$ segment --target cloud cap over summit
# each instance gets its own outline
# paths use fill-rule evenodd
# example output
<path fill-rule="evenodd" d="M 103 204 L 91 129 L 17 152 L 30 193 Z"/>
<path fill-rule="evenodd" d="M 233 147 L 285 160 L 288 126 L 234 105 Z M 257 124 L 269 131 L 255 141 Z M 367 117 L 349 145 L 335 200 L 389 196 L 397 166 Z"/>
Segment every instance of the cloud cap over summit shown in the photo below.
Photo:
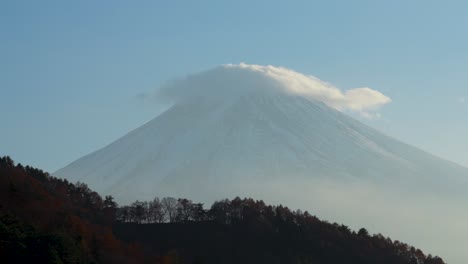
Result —
<path fill-rule="evenodd" d="M 306 75 L 287 68 L 268 65 L 266 66 L 241 63 L 239 64 L 228 64 L 219 66 L 213 69 L 172 81 L 161 88 L 157 94 L 158 99 L 166 98 L 176 103 L 197 98 L 220 100 L 227 100 L 253 94 L 278 94 L 285 93 L 299 95 L 312 100 L 320 101 L 331 107 L 340 111 L 349 111 L 357 113 L 369 118 L 378 117 L 377 109 L 391 102 L 390 98 L 380 92 L 368 87 L 360 87 L 343 91 L 329 83 L 311 75 Z"/>
<path fill-rule="evenodd" d="M 282 204 L 315 212 L 324 218 L 346 223 L 355 228 L 365 226 L 434 252 L 449 255 L 455 251 L 463 252 L 468 236 L 467 224 L 458 221 L 467 218 L 467 213 L 459 209 L 465 207 L 468 170 L 385 135 L 343 113 L 349 111 L 373 114 L 377 108 L 391 101 L 388 97 L 369 88 L 360 88 L 343 91 L 319 79 L 279 67 L 240 64 L 219 66 L 211 70 L 186 77 L 169 83 L 159 91 L 158 97 L 172 100 L 172 105 L 158 116 L 107 146 L 77 160 L 53 174 L 71 181 L 85 182 L 102 194 L 111 194 L 121 203 L 152 199 L 156 196 L 184 197 L 205 203 L 228 197 L 252 197 L 276 204 Z M 447 246 L 447 240 L 457 241 L 456 246 Z"/>

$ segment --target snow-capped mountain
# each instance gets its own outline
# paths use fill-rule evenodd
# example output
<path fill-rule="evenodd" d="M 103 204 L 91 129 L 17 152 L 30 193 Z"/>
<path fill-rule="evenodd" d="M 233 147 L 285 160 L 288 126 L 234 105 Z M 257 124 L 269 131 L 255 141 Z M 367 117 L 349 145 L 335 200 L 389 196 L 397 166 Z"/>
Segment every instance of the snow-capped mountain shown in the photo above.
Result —
<path fill-rule="evenodd" d="M 281 68 L 241 64 L 224 66 L 174 82 L 161 90 L 158 96 L 175 101 L 173 106 L 149 122 L 107 146 L 76 161 L 55 173 L 74 181 L 83 181 L 102 193 L 114 195 L 121 202 L 167 195 L 191 198 L 204 201 L 237 195 L 262 196 L 262 186 L 276 182 L 281 183 L 321 180 L 373 184 L 415 191 L 422 189 L 435 192 L 454 191 L 463 185 L 453 183 L 466 182 L 468 170 L 393 139 L 361 123 L 339 111 L 346 108 L 366 112 L 366 103 L 371 107 L 388 102 L 389 98 L 369 88 L 359 88 L 343 93 L 330 85 L 312 77 Z"/>
<path fill-rule="evenodd" d="M 238 196 L 247 196 L 273 203 L 309 210 L 323 218 L 345 223 L 354 228 L 365 226 L 371 231 L 375 229 L 464 264 L 464 245 L 468 244 L 467 214 L 466 209 L 468 178 L 468 169 L 434 156 L 381 133 L 348 116 L 345 112 L 352 112 L 369 117 L 376 117 L 378 108 L 392 100 L 379 92 L 366 87 L 342 91 L 314 77 L 277 67 L 240 64 L 223 66 L 170 83 L 159 90 L 156 98 L 172 102 L 172 106 L 152 120 L 105 147 L 81 158 L 55 173 L 72 181 L 83 181 L 103 195 L 112 194 L 120 204 L 166 196 L 183 197 L 207 203 L 217 199 Z"/>

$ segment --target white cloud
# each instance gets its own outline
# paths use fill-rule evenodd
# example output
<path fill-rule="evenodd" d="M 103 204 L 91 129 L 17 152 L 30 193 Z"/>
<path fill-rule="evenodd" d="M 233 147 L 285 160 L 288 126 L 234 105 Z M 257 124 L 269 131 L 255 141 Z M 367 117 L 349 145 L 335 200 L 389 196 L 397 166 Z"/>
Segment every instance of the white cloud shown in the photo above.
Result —
<path fill-rule="evenodd" d="M 464 104 L 466 102 L 466 98 L 464 97 L 459 97 L 458 99 L 457 97 L 457 102 L 462 103 L 460 104 Z"/>
<path fill-rule="evenodd" d="M 379 92 L 370 88 L 366 87 L 351 89 L 344 92 L 332 85 L 314 76 L 302 74 L 286 68 L 270 66 L 250 65 L 242 63 L 238 65 L 227 65 L 227 67 L 236 67 L 248 69 L 261 72 L 283 83 L 284 87 L 294 93 L 301 94 L 323 102 L 328 105 L 338 110 L 348 110 L 360 113 L 363 116 L 369 118 L 377 118 L 381 115 L 372 112 L 384 105 L 392 101 L 390 98 Z"/>
<path fill-rule="evenodd" d="M 232 98 L 250 92 L 274 93 L 277 92 L 301 95 L 310 99 L 320 101 L 340 111 L 351 111 L 367 118 L 375 119 L 381 117 L 376 111 L 384 105 L 392 101 L 390 98 L 380 92 L 367 87 L 362 87 L 343 91 L 336 87 L 314 76 L 304 74 L 282 67 L 255 65 L 242 63 L 223 65 L 210 70 L 175 81 L 162 88 L 159 94 L 163 96 L 178 100 L 186 100 L 195 97 L 211 97 L 216 96 L 217 99 L 228 97 Z"/>

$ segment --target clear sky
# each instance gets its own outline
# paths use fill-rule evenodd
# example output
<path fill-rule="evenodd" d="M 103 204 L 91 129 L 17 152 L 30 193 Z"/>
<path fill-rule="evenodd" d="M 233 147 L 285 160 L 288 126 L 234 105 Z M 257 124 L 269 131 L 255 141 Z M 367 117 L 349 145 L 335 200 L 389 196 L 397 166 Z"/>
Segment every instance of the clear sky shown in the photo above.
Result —
<path fill-rule="evenodd" d="M 368 86 L 390 97 L 392 102 L 381 109 L 382 118 L 362 121 L 390 135 L 442 157 L 468 166 L 468 1 L 380 1 L 376 0 L 362 1 L 173 1 L 39 1 L 3 0 L 0 5 L 0 155 L 11 155 L 15 160 L 42 168 L 52 172 L 74 160 L 109 143 L 158 114 L 162 107 L 153 102 L 142 100 L 142 94 L 151 93 L 167 80 L 208 69 L 220 64 L 245 62 L 254 64 L 283 66 L 302 73 L 314 75 L 344 90 L 357 87 Z"/>

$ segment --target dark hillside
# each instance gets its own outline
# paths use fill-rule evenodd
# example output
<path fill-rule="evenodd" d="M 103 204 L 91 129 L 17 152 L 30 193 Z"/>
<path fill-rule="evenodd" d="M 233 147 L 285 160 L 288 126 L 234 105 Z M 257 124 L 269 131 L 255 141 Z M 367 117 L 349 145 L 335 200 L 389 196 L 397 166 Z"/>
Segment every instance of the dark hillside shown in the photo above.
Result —
<path fill-rule="evenodd" d="M 144 256 L 136 244 L 124 244 L 114 236 L 112 230 L 116 207 L 110 196 L 103 199 L 84 184 L 72 184 L 64 180 L 55 178 L 40 170 L 19 164 L 15 166 L 12 160 L 8 157 L 2 157 L 0 161 L 0 263 L 154 263 L 154 256 Z"/>
<path fill-rule="evenodd" d="M 417 264 L 438 264 L 445 263 L 438 257 L 427 256 L 420 250 L 398 241 L 393 241 L 380 235 L 371 235 L 363 228 L 357 232 L 352 231 L 344 225 L 332 224 L 322 221 L 306 212 L 296 211 L 290 211 L 287 207 L 266 205 L 261 201 L 237 198 L 231 201 L 227 200 L 216 202 L 206 213 L 204 220 L 194 220 L 190 219 L 182 220 L 176 216 L 172 222 L 166 223 L 150 223 L 151 214 L 156 200 L 147 204 L 145 217 L 134 222 L 119 222 L 115 225 L 114 232 L 121 239 L 128 242 L 137 242 L 143 244 L 148 251 L 161 251 L 168 255 L 175 255 L 184 263 L 346 263 Z M 186 202 L 181 205 L 183 200 L 179 199 L 179 213 L 187 206 Z M 139 210 L 136 206 L 146 203 L 135 203 L 130 208 L 134 212 Z M 167 211 L 163 203 L 162 210 Z"/>
<path fill-rule="evenodd" d="M 102 197 L 82 183 L 73 184 L 65 180 L 56 178 L 41 170 L 27 166 L 17 165 L 8 157 L 1 157 L 0 162 L 0 263 L 289 263 L 340 264 L 344 263 L 421 264 L 443 264 L 442 259 L 426 255 L 420 250 L 403 243 L 378 235 L 369 235 L 365 228 L 355 232 L 343 225 L 324 222 L 306 212 L 292 211 L 286 207 L 266 205 L 263 201 L 236 198 L 232 200 L 217 201 L 208 209 L 187 199 L 164 198 L 146 202 L 137 201 L 128 206 L 118 207 L 111 196 Z"/>

